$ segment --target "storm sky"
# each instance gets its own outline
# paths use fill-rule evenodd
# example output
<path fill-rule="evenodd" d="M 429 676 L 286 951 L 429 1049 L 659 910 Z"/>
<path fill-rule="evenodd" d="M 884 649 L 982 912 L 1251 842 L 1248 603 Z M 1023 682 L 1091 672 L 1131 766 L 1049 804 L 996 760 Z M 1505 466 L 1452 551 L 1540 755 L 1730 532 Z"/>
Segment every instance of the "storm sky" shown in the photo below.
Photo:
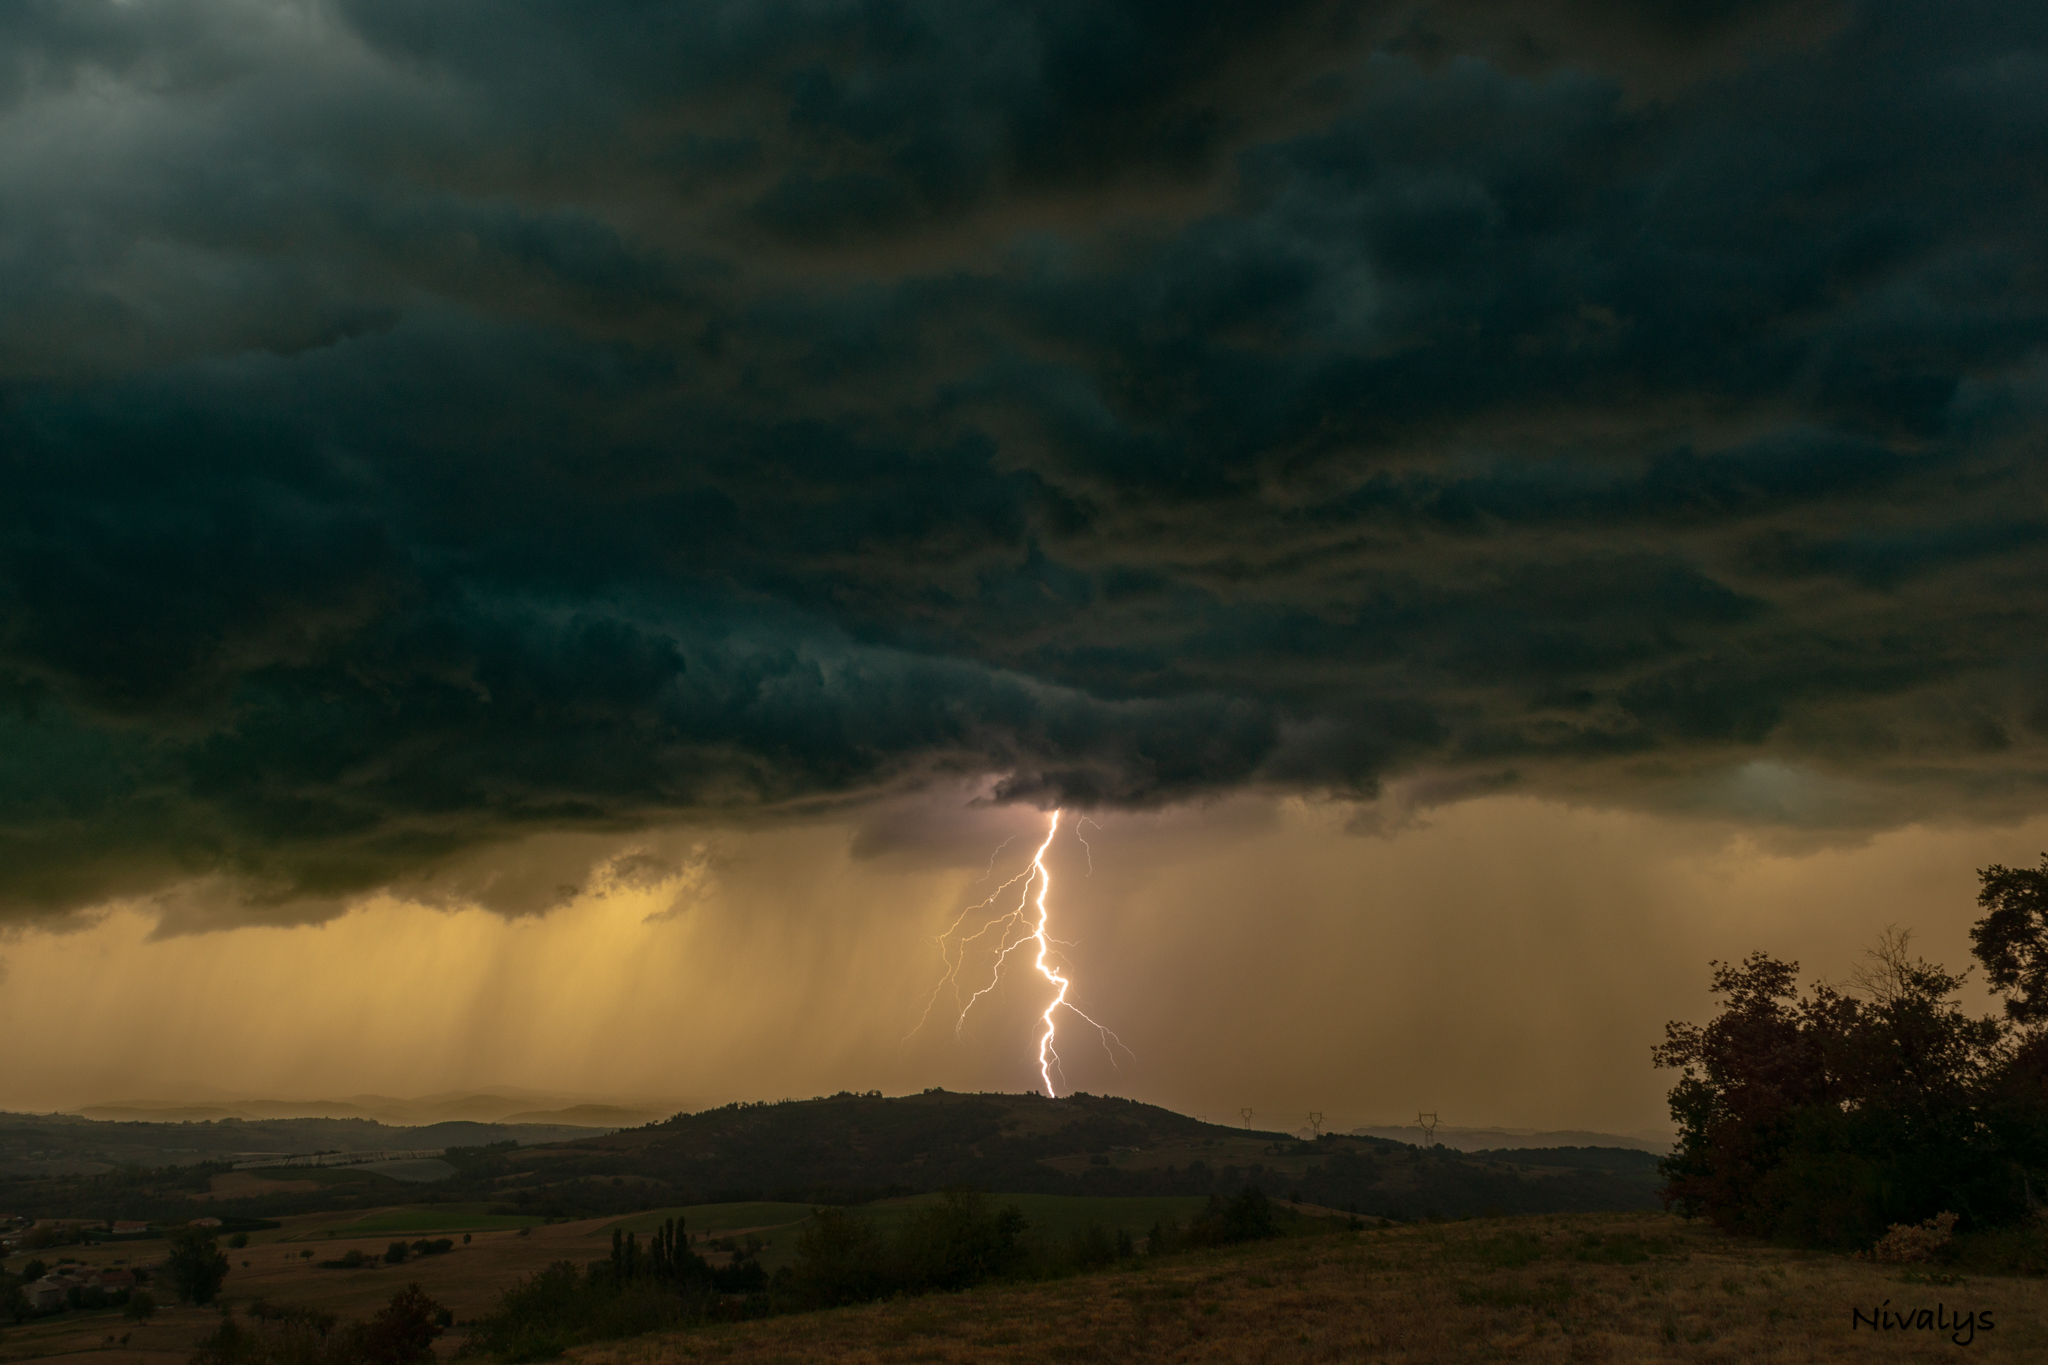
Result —
<path fill-rule="evenodd" d="M 1077 964 L 1137 1056 L 1078 1084 L 1180 1103 L 1374 1108 L 1461 1107 L 1477 1122 L 1654 1124 L 1660 1083 L 1645 1062 L 1663 1017 L 1702 1009 L 1705 959 L 1765 946 L 1839 973 L 1888 921 L 1915 924 L 1958 966 L 1977 865 L 2035 859 L 2048 800 L 2048 9 L 2021 3 L 1517 0 L 1381 3 L 896 0 L 14 0 L 0 18 L 0 1030 L 41 1050 L 0 1104 L 78 1102 L 156 1087 L 442 1089 L 480 1080 L 716 1097 L 1036 1081 L 1007 1025 L 900 1043 L 932 982 L 932 939 L 1005 837 L 1030 840 L 1056 805 L 1101 822 L 1094 874 L 1062 844 Z M 649 1042 L 596 1066 L 588 1055 L 635 1020 Z M 162 1037 L 108 1057 L 97 1027 Z M 420 1003 L 401 1049 L 387 993 Z"/>

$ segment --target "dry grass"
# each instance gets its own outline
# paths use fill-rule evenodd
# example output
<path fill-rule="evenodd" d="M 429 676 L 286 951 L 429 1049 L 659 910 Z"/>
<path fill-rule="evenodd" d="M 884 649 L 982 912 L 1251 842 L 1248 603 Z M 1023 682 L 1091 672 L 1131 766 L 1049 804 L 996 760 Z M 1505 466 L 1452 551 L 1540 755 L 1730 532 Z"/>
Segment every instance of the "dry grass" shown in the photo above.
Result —
<path fill-rule="evenodd" d="M 2048 1287 L 2041 1280 L 1975 1276 L 1941 1285 L 1902 1267 L 1758 1247 L 1657 1214 L 1488 1220 L 1292 1240 L 1235 1251 L 1202 1253 L 1050 1284 L 1001 1287 L 626 1341 L 575 1352 L 576 1365 L 764 1365 L 768 1362 L 1062 1362 L 1066 1361 L 1309 1362 L 1650 1361 L 1809 1362 L 1918 1359 L 1958 1354 L 1989 1360 L 2048 1360 Z M 453 1255 L 361 1272 L 323 1271 L 296 1257 L 308 1218 L 237 1253 L 226 1291 L 237 1307 L 259 1294 L 363 1317 L 412 1278 L 467 1318 L 485 1310 L 505 1284 L 553 1259 L 601 1256 L 607 1219 L 537 1229 L 528 1238 L 489 1232 Z M 70 1315 L 0 1332 L 0 1362 L 66 1355 L 102 1365 L 179 1365 L 219 1319 L 210 1311 L 171 1307 L 140 1329 L 113 1313 Z M 1997 1326 L 1965 1349 L 1936 1332 L 1851 1330 L 1851 1306 L 1872 1310 L 1887 1299 L 1892 1309 L 1992 1310 Z M 321 1238 L 311 1246 L 324 1258 L 353 1247 L 379 1252 L 387 1239 Z M 146 1244 L 120 1244 L 88 1253 L 95 1262 Z"/>
<path fill-rule="evenodd" d="M 1001 1287 L 633 1340 L 575 1351 L 577 1365 L 766 1364 L 770 1362 L 1049 1362 L 1082 1361 L 1291 1362 L 1672 1361 L 1807 1362 L 1920 1359 L 1964 1352 L 1975 1359 L 2048 1361 L 2048 1299 L 2039 1280 L 1983 1277 L 1944 1285 L 1911 1278 L 1901 1268 L 1747 1245 L 1660 1214 L 1488 1220 L 1309 1239 L 1169 1259 L 1136 1269 L 1042 1285 Z M 1851 1306 L 1872 1310 L 1888 1299 L 1891 1308 L 1991 1311 L 1997 1326 L 1964 1348 L 1938 1332 L 1852 1329 Z"/>

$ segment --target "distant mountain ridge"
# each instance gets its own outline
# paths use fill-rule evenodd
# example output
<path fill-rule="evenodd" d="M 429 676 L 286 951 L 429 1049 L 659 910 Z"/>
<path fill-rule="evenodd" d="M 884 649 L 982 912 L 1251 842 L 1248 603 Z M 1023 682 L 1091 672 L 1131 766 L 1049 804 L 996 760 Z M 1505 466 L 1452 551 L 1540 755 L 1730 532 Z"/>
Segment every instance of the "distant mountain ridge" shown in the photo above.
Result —
<path fill-rule="evenodd" d="M 703 1104 L 701 1099 L 619 1101 L 557 1095 L 508 1088 L 403 1098 L 366 1094 L 337 1098 L 284 1100 L 243 1097 L 211 1097 L 193 1100 L 135 1099 L 78 1106 L 65 1110 L 89 1119 L 125 1122 L 192 1122 L 225 1120 L 361 1119 L 397 1127 L 417 1127 L 446 1122 L 530 1123 L 609 1128 L 639 1126 Z"/>

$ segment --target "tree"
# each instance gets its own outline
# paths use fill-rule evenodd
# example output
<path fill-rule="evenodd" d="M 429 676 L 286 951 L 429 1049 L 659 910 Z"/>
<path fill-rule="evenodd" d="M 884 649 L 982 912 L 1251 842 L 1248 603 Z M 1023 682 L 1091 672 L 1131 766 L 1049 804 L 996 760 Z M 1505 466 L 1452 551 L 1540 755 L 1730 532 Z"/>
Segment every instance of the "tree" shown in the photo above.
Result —
<path fill-rule="evenodd" d="M 173 1230 L 168 1237 L 169 1248 L 164 1267 L 165 1278 L 180 1300 L 199 1305 L 210 1304 L 217 1295 L 229 1269 L 228 1259 L 216 1246 L 213 1235 L 204 1228 L 185 1226 Z"/>
<path fill-rule="evenodd" d="M 373 1365 L 418 1365 L 436 1358 L 431 1343 L 440 1334 L 451 1317 L 447 1309 L 427 1295 L 416 1281 L 398 1292 L 384 1309 L 368 1323 L 363 1342 L 365 1358 Z"/>
<path fill-rule="evenodd" d="M 2048 1021 L 2048 854 L 2043 855 L 2040 869 L 2011 869 L 1995 864 L 1979 871 L 1981 886 L 1978 903 L 1988 913 L 1972 928 L 1973 952 L 1984 965 L 1990 985 L 2005 997 L 2007 1018 L 2021 1025 Z"/>
<path fill-rule="evenodd" d="M 2000 1021 L 1968 1017 L 1952 998 L 1965 978 L 1910 955 L 1910 934 L 1888 930 L 1846 993 L 1824 984 L 1800 994 L 1796 966 L 1756 952 L 1739 965 L 1715 963 L 1712 991 L 1725 1000 L 1720 1015 L 1704 1027 L 1673 1022 L 1652 1059 L 1681 1073 L 1669 1099 L 1680 1130 L 1678 1151 L 1664 1163 L 1666 1203 L 1736 1231 L 1818 1245 L 1868 1245 L 1891 1223 L 1916 1222 L 1948 1209 L 1975 1223 L 2005 1222 L 2025 1211 L 2026 1152 L 2012 1143 L 2020 1128 L 1996 1122 L 2000 1078 L 2011 1057 Z"/>

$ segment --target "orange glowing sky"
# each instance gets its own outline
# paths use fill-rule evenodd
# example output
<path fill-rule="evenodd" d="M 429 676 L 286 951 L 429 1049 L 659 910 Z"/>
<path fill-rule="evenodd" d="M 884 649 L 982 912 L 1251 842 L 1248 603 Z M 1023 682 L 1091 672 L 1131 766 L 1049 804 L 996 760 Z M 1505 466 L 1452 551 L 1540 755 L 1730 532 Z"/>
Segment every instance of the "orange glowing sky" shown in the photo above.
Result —
<path fill-rule="evenodd" d="M 1706 960 L 1764 947 L 1838 980 L 1888 922 L 1916 928 L 1930 957 L 1964 963 L 1977 866 L 2048 842 L 2048 820 L 1993 833 L 1913 827 L 1849 845 L 1772 851 L 1729 827 L 1491 797 L 1451 807 L 1389 838 L 1344 833 L 1342 810 L 1283 799 L 1103 820 L 1091 876 L 1076 844 L 1056 844 L 1053 922 L 1079 1001 L 1132 1047 L 1116 1068 L 1080 1027 L 1065 1033 L 1068 1087 L 1131 1095 L 1214 1116 L 1249 1106 L 1279 1122 L 1321 1109 L 1334 1124 L 1391 1121 L 1431 1108 L 1451 1123 L 1629 1131 L 1662 1127 L 1662 1079 L 1647 1062 L 1665 1019 L 1703 1015 Z M 581 1096 L 696 1104 L 861 1089 L 1023 1089 L 1036 1085 L 1035 1022 L 1048 988 L 1034 973 L 1015 974 L 971 1015 L 959 1040 L 945 1017 L 907 1038 L 942 969 L 934 937 L 961 905 L 986 895 L 986 857 L 1010 826 L 1019 834 L 997 866 L 1025 857 L 1044 823 L 1027 811 L 987 811 L 950 864 L 922 850 L 855 857 L 853 829 L 829 822 L 763 831 L 674 831 L 663 838 L 700 856 L 680 874 L 656 885 L 595 885 L 555 912 L 518 918 L 376 897 L 324 924 L 154 933 L 155 914 L 116 905 L 68 931 L 18 930 L 5 940 L 0 1029 L 13 1042 L 0 1105 L 21 1110 L 224 1091 L 287 1098 L 425 1094 L 500 1084 Z"/>

